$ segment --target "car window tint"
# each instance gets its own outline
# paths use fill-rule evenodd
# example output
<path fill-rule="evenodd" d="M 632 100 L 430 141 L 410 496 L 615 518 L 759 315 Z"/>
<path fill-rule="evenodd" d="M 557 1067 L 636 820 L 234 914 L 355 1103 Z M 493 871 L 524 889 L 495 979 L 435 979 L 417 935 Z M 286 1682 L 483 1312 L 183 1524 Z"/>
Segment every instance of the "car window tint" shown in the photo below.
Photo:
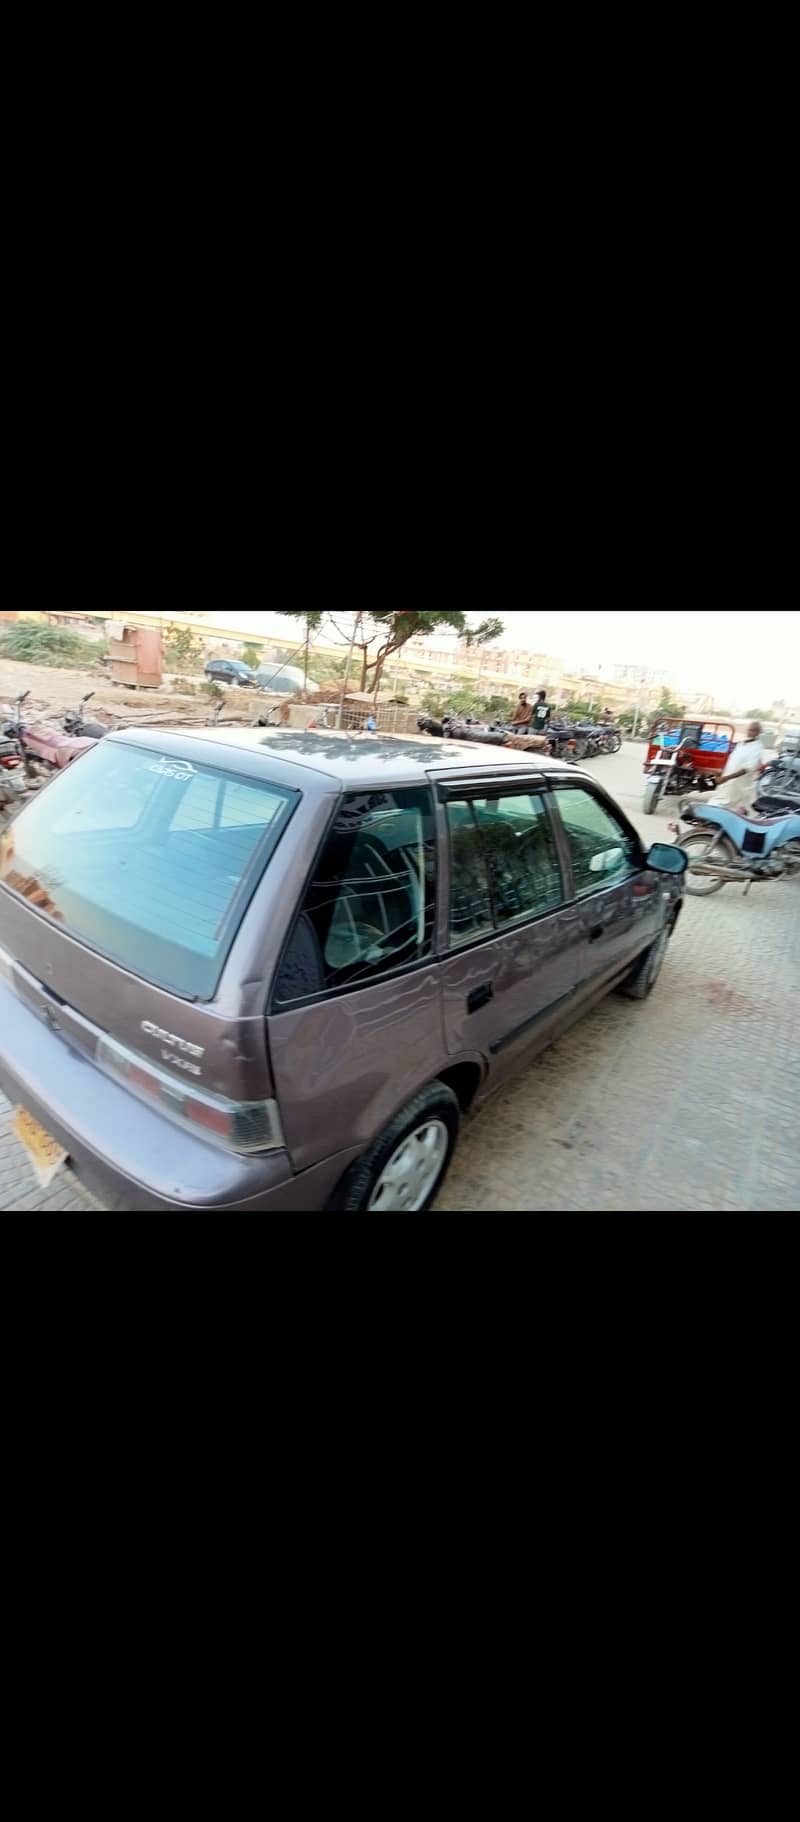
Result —
<path fill-rule="evenodd" d="M 519 920 L 546 912 L 562 902 L 563 888 L 554 835 L 544 800 L 539 793 L 521 792 L 501 796 L 450 801 L 447 807 L 451 860 L 450 934 L 452 943 L 470 940 Z"/>
<path fill-rule="evenodd" d="M 471 940 L 493 931 L 494 927 L 487 861 L 473 806 L 470 802 L 450 802 L 446 805 L 450 845 L 451 888 L 450 897 L 450 940 L 455 943 Z"/>
<path fill-rule="evenodd" d="M 217 804 L 223 780 L 208 773 L 197 773 L 186 785 L 169 825 L 170 830 L 211 830 L 215 825 Z"/>
<path fill-rule="evenodd" d="M 435 837 L 431 794 L 427 789 L 353 794 L 344 798 L 314 871 L 276 980 L 276 1003 L 285 1004 L 337 987 L 368 983 L 391 970 L 417 962 L 431 952 L 435 898 Z"/>
<path fill-rule="evenodd" d="M 636 841 L 607 807 L 585 788 L 571 787 L 556 787 L 556 800 L 571 852 L 575 889 L 578 895 L 599 890 L 627 876 L 639 867 L 639 855 Z"/>

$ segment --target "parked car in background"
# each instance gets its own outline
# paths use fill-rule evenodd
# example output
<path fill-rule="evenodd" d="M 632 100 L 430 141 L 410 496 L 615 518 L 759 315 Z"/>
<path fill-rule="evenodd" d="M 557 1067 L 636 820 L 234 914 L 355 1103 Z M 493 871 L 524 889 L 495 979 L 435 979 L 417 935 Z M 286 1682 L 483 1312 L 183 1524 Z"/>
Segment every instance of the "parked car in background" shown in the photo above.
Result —
<path fill-rule="evenodd" d="M 205 675 L 214 680 L 234 686 L 247 687 L 255 687 L 256 675 L 252 668 L 242 661 L 216 658 L 209 660 L 204 666 Z"/>
<path fill-rule="evenodd" d="M 304 671 L 296 666 L 275 664 L 260 666 L 254 674 L 258 688 L 268 691 L 285 694 L 294 694 L 304 689 Z M 320 686 L 308 678 L 305 686 L 309 694 L 317 694 Z"/>
<path fill-rule="evenodd" d="M 595 778 L 547 757 L 444 741 L 219 728 L 187 732 L 137 728 L 111 733 L 22 810 L 0 840 L 0 1088 L 23 1111 L 24 1143 L 60 1148 L 105 1204 L 146 1209 L 421 1211 L 430 1205 L 448 1168 L 462 1117 L 615 986 L 642 1000 L 656 982 L 681 906 L 686 856 L 672 844 L 645 849 L 633 825 Z"/>

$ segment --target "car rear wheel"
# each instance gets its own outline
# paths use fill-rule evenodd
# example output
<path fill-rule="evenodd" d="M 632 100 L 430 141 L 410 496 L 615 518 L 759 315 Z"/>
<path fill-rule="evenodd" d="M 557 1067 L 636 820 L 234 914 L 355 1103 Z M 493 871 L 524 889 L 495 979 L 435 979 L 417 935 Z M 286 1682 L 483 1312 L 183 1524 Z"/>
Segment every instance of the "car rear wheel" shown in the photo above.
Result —
<path fill-rule="evenodd" d="M 346 1173 L 328 1207 L 333 1211 L 381 1213 L 398 1212 L 424 1212 L 429 1208 L 446 1174 L 459 1130 L 460 1116 L 458 1101 L 451 1089 L 437 1080 L 417 1094 Z"/>

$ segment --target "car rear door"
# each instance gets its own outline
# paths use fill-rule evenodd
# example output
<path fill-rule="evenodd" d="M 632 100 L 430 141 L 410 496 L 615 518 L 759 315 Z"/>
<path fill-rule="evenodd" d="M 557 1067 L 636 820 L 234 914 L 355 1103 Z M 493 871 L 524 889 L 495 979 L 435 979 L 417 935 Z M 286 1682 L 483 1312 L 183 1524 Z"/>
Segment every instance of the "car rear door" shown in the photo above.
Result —
<path fill-rule="evenodd" d="M 438 1075 L 443 1053 L 439 967 L 435 954 L 436 842 L 433 791 L 427 785 L 349 792 L 339 800 L 325 840 L 315 858 L 273 982 L 267 1026 L 272 1071 L 289 1152 L 298 1171 L 348 1148 L 364 1149 L 414 1094 Z"/>
<path fill-rule="evenodd" d="M 525 1054 L 547 1043 L 567 1014 L 577 985 L 576 954 L 581 928 L 580 908 L 569 904 L 567 887 L 545 781 L 539 776 L 513 780 L 490 776 L 469 784 L 449 780 L 438 785 L 447 849 L 442 871 L 445 882 L 439 938 L 446 1050 L 452 1056 L 480 1053 L 489 1065 L 490 1079 L 496 1084 L 512 1071 Z"/>
<path fill-rule="evenodd" d="M 551 781 L 563 865 L 569 870 L 569 889 L 578 924 L 577 963 L 577 987 L 580 998 L 589 997 L 623 972 L 654 939 L 664 919 L 659 875 L 646 868 L 644 852 L 637 832 L 603 790 L 588 778 L 558 778 Z"/>

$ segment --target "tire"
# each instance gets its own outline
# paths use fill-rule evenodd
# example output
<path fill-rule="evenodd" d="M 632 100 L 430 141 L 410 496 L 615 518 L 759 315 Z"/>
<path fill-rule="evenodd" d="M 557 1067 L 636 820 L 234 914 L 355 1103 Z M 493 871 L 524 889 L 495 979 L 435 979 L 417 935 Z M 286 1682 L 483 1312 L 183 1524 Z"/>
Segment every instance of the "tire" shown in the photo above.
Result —
<path fill-rule="evenodd" d="M 609 752 L 613 754 L 619 751 L 621 747 L 621 739 L 619 735 L 612 735 L 610 743 Z"/>
<path fill-rule="evenodd" d="M 588 743 L 586 739 L 582 737 L 576 737 L 574 743 L 574 753 L 575 761 L 579 762 L 586 756 Z"/>
<path fill-rule="evenodd" d="M 643 814 L 654 814 L 663 792 L 663 780 L 658 778 L 646 784 L 643 800 Z"/>
<path fill-rule="evenodd" d="M 460 1113 L 457 1097 L 446 1084 L 437 1080 L 419 1092 L 382 1132 L 345 1174 L 328 1206 L 331 1211 L 352 1212 L 426 1212 L 445 1178 L 459 1131 Z M 428 1158 L 424 1161 L 414 1141 L 426 1129 L 433 1135 L 428 1144 Z M 404 1181 L 404 1168 L 409 1171 L 409 1196 L 404 1200 L 399 1192 Z M 415 1174 L 420 1186 L 419 1200 L 414 1198 Z M 421 1167 L 421 1161 L 429 1165 L 428 1171 Z M 407 1147 L 407 1159 L 402 1156 Z"/>
<path fill-rule="evenodd" d="M 720 890 L 726 882 L 722 879 L 714 879 L 709 876 L 693 875 L 691 869 L 692 859 L 702 859 L 718 835 L 717 827 L 712 825 L 681 839 L 678 845 L 686 852 L 689 859 L 689 867 L 684 877 L 685 892 L 693 896 L 706 897 Z M 715 844 L 715 856 L 728 863 L 736 862 L 737 856 L 733 846 L 726 837 L 722 836 Z"/>
<path fill-rule="evenodd" d="M 631 976 L 622 985 L 620 990 L 625 997 L 641 1001 L 648 997 L 656 982 L 666 954 L 667 946 L 673 926 L 664 929 L 644 953 Z"/>

